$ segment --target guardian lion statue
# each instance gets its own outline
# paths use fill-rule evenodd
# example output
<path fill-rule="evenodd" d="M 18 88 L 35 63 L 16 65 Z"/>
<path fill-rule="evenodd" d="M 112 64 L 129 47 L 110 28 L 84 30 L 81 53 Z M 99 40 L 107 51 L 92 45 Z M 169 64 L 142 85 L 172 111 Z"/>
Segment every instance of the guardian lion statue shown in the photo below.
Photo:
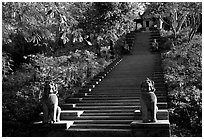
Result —
<path fill-rule="evenodd" d="M 57 95 L 58 93 L 58 89 L 57 84 L 56 84 L 52 81 L 46 81 L 45 84 L 44 89 L 44 93 L 42 97 L 43 112 L 44 120 L 43 118 L 43 123 L 53 123 L 58 122 L 60 121 L 60 117 L 61 109 L 58 105 L 58 99 Z"/>
<path fill-rule="evenodd" d="M 142 117 L 142 121 L 145 123 L 150 122 L 157 122 L 157 120 L 156 115 L 158 110 L 157 103 L 157 98 L 154 92 L 155 92 L 154 81 L 153 81 L 148 78 L 146 80 L 141 83 L 141 90 L 140 101 Z"/>

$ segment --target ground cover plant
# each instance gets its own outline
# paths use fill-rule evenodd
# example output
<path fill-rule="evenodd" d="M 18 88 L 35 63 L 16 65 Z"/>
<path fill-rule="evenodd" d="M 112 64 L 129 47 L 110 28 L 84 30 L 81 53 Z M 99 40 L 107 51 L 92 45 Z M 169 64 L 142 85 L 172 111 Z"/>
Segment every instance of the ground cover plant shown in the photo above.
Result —
<path fill-rule="evenodd" d="M 197 34 L 190 42 L 185 38 L 189 38 L 184 30 L 176 39 L 170 41 L 170 39 L 165 39 L 170 42 L 164 43 L 164 48 L 169 48 L 162 53 L 164 71 L 165 73 L 165 78 L 167 86 L 169 99 L 169 104 L 170 120 L 171 126 L 172 136 L 202 136 L 202 50 L 202 40 L 201 35 Z M 172 37 L 170 36 L 163 36 L 166 37 Z M 167 34 L 172 34 L 170 33 L 164 33 Z"/>
<path fill-rule="evenodd" d="M 49 76 L 51 80 L 58 84 L 59 88 L 59 100 L 60 104 L 63 104 L 65 99 L 69 97 L 78 92 L 78 90 L 86 84 L 92 78 L 98 73 L 111 63 L 111 60 L 107 61 L 103 58 L 97 59 L 96 55 L 92 52 L 86 50 L 83 52 L 79 50 L 75 52 L 70 52 L 70 55 L 66 56 L 54 57 L 47 57 L 41 54 L 29 56 L 32 62 L 29 64 L 23 64 L 20 69 L 20 70 L 11 75 L 4 77 L 4 81 L 2 85 L 4 94 L 3 97 L 2 109 L 3 121 L 4 130 L 10 133 L 8 134 L 5 132 L 3 133 L 9 135 L 9 134 L 16 135 L 21 136 L 21 134 L 18 134 L 19 128 L 17 123 L 24 125 L 30 124 L 34 121 L 38 121 L 40 117 L 39 113 L 43 110 L 40 101 L 42 96 L 45 79 Z M 27 134 L 26 131 L 21 133 Z M 6 130 L 7 127 L 9 131 Z M 7 122 L 10 121 L 10 123 Z"/>
<path fill-rule="evenodd" d="M 163 2 L 151 2 L 148 7 L 150 12 L 155 16 L 160 18 L 163 23 L 163 28 L 160 33 L 161 33 L 161 39 L 162 59 L 169 99 L 169 110 L 172 136 L 183 136 L 187 137 L 192 136 L 202 136 L 202 61 L 202 34 L 202 4 L 199 2 Z"/>

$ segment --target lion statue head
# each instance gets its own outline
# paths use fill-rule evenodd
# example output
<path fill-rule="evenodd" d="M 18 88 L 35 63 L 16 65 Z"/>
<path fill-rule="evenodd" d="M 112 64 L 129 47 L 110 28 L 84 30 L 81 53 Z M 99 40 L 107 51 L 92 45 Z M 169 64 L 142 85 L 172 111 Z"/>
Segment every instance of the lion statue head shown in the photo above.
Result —
<path fill-rule="evenodd" d="M 156 88 L 155 90 L 154 84 L 154 81 L 153 81 L 148 78 L 146 80 L 141 83 L 141 91 L 144 92 L 155 92 Z"/>

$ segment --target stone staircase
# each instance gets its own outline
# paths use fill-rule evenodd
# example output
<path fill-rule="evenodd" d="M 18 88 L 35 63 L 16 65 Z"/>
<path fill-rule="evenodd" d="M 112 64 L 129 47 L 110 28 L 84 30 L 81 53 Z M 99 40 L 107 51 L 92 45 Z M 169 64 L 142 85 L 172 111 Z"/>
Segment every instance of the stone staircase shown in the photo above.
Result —
<path fill-rule="evenodd" d="M 95 76 L 93 80 L 88 84 L 77 94 L 72 98 L 67 99 L 65 104 L 60 106 L 62 110 L 60 123 L 52 124 L 50 127 L 49 133 L 45 136 L 58 136 L 81 137 L 122 137 L 145 136 L 157 136 L 161 137 L 170 136 L 169 129 L 169 118 L 167 108 L 167 94 L 164 82 L 164 75 L 162 71 L 161 64 L 160 54 L 154 54 L 149 51 L 149 45 L 147 40 L 151 40 L 155 35 L 157 36 L 156 32 L 150 33 L 149 31 L 144 33 L 137 33 L 132 36 L 136 39 L 133 45 L 133 55 L 126 56 L 122 58 L 117 59 L 102 72 Z M 159 110 L 157 114 L 158 123 L 142 123 L 141 118 L 139 97 L 140 95 L 140 83 L 147 77 L 154 80 L 156 91 L 155 93 L 158 99 L 158 106 Z"/>
<path fill-rule="evenodd" d="M 155 38 L 159 44 L 161 44 L 160 40 L 161 38 L 160 31 L 158 30 L 154 30 L 151 32 L 150 45 L 151 45 L 154 40 Z"/>

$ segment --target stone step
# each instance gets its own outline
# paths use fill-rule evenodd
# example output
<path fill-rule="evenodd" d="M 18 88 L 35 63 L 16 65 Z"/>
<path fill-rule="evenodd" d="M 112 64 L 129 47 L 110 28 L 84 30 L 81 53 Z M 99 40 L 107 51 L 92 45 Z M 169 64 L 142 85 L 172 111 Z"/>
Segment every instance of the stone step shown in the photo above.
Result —
<path fill-rule="evenodd" d="M 111 113 L 110 111 L 108 112 L 102 112 L 104 113 L 100 112 L 85 112 L 82 114 L 80 115 L 83 116 L 134 116 L 134 119 L 137 120 L 141 120 L 142 116 L 141 115 L 140 110 L 135 110 L 133 114 L 132 110 L 131 112 L 126 111 L 124 112 L 119 112 Z M 157 115 L 157 119 L 160 120 L 167 120 L 169 119 L 169 115 L 168 110 L 158 110 Z"/>
<path fill-rule="evenodd" d="M 140 105 L 140 102 L 139 101 L 135 102 L 128 102 L 124 103 L 120 102 L 85 102 L 81 101 L 83 102 L 77 103 L 63 104 L 63 106 L 71 106 L 69 107 L 73 106 L 71 107 L 86 106 L 122 106 L 126 105 L 124 106 Z M 165 105 L 166 107 L 167 103 L 165 102 L 158 102 L 157 105 Z"/>
<path fill-rule="evenodd" d="M 109 79 L 112 79 L 112 75 L 114 77 L 123 78 L 132 79 L 140 81 L 140 80 L 137 79 L 143 77 L 146 78 L 148 78 L 146 77 L 151 78 L 159 78 L 164 77 L 164 74 L 162 73 L 145 73 L 145 76 L 144 73 L 140 73 L 130 72 L 125 73 L 127 72 L 124 72 L 120 74 L 118 73 L 111 73 L 111 78 Z"/>
<path fill-rule="evenodd" d="M 160 31 L 158 30 L 155 30 L 151 31 L 151 34 L 160 33 Z"/>
<path fill-rule="evenodd" d="M 154 39 L 152 39 L 149 41 L 150 45 L 149 43 L 150 47 L 154 41 Z M 160 45 L 160 39 L 154 38 L 158 40 L 157 41 Z"/>
<path fill-rule="evenodd" d="M 73 98 L 67 98 L 65 99 L 65 103 L 79 102 L 80 102 L 84 99 L 83 98 L 77 97 Z"/>
<path fill-rule="evenodd" d="M 72 110 L 62 110 L 60 114 L 60 119 L 61 121 L 56 123 L 53 125 L 52 124 L 49 126 L 53 127 L 54 125 L 54 127 L 59 128 L 57 127 L 61 128 L 66 126 L 64 125 L 68 122 L 65 121 L 69 121 L 68 124 L 69 123 L 74 120 L 81 116 L 81 114 L 85 111 L 75 110 L 76 111 Z M 33 123 L 38 125 L 41 124 L 42 124 L 43 117 L 43 113 L 42 111 L 41 116 L 38 122 Z"/>
<path fill-rule="evenodd" d="M 111 88 L 114 89 L 112 90 L 113 94 L 118 92 L 119 89 L 110 87 L 110 88 L 103 88 L 105 89 L 101 88 L 98 88 L 93 91 L 94 94 L 95 91 L 100 92 L 101 90 L 102 94 L 104 91 L 104 94 L 109 94 L 106 92 L 110 92 Z M 166 95 L 167 89 L 166 91 L 166 87 L 161 88 L 159 87 L 154 87 L 156 88 L 156 92 L 154 93 L 159 94 L 161 95 L 164 94 Z M 129 92 L 133 92 L 134 90 L 136 94 L 140 94 L 140 90 L 139 89 L 135 89 L 135 91 L 133 87 L 133 89 L 130 90 L 132 91 L 120 88 L 122 91 L 123 89 L 124 95 L 127 91 L 127 94 Z M 165 93 L 160 93 L 160 92 L 164 92 Z M 90 93 L 92 93 L 91 91 Z M 122 92 L 121 94 L 123 94 Z"/>
<path fill-rule="evenodd" d="M 137 75 L 134 74 L 134 77 L 133 74 L 131 74 L 127 73 L 130 74 L 128 75 L 126 73 L 122 74 L 118 74 L 114 73 L 115 74 L 111 74 L 111 76 L 110 80 L 113 80 L 116 78 L 127 79 L 135 80 L 139 82 L 141 82 L 140 78 L 148 78 L 153 79 L 151 78 L 155 79 L 162 78 L 165 76 L 162 74 L 156 74 L 150 73 L 152 74 L 146 74 L 146 76 L 142 75 L 142 73 Z M 108 81 L 110 79 L 104 79 Z M 112 75 L 114 78 L 112 79 Z M 129 75 L 130 75 L 131 75 L 130 77 Z"/>
<path fill-rule="evenodd" d="M 134 116 L 135 114 L 135 113 L 131 111 L 131 112 L 126 111 L 122 112 L 115 112 L 113 113 L 109 111 L 110 112 L 85 112 L 80 116 Z"/>
<path fill-rule="evenodd" d="M 102 88 L 97 89 L 99 88 L 93 90 L 93 92 L 84 92 L 82 93 L 94 94 L 92 95 L 97 94 L 114 94 L 112 95 L 117 94 L 135 94 L 139 93 L 140 95 L 141 91 L 140 87 L 138 87 L 140 85 L 137 85 L 137 87 L 127 89 L 126 88 L 119 90 L 121 89 L 115 88 L 111 88 L 113 89 L 109 88 L 103 89 L 103 92 L 102 90 L 101 92 Z M 155 93 L 160 94 L 164 94 L 167 92 L 165 91 L 156 90 Z M 157 90 L 157 87 L 156 88 Z"/>
<path fill-rule="evenodd" d="M 120 95 L 127 94 L 131 94 L 129 95 L 134 94 L 140 94 L 141 92 L 142 91 L 138 88 L 139 89 L 134 89 L 134 88 L 130 90 L 122 89 L 121 87 L 121 90 L 116 88 L 112 88 L 112 93 L 113 95 L 117 94 L 115 95 L 120 94 L 118 95 L 122 94 Z M 108 95 L 110 94 L 111 96 L 111 87 L 109 88 L 104 88 L 106 89 L 100 88 L 95 89 L 93 92 L 86 92 L 90 95 L 95 95 L 99 94 L 99 95 L 101 94 Z M 155 89 L 156 89 L 155 94 L 165 94 L 166 96 L 166 87 L 161 88 L 156 86 Z"/>
<path fill-rule="evenodd" d="M 139 95 L 138 97 L 105 97 L 105 99 L 100 97 L 91 97 L 77 98 L 71 98 L 66 100 L 69 102 L 79 102 L 84 101 L 88 102 L 101 101 L 114 101 L 112 102 L 119 101 L 136 101 L 140 99 Z M 157 96 L 158 101 L 159 103 L 159 100 L 167 99 L 166 98 L 165 96 Z"/>
<path fill-rule="evenodd" d="M 105 92 L 111 90 L 113 90 L 113 92 L 119 90 L 123 90 L 124 92 L 125 93 L 127 89 L 128 88 L 132 90 L 135 90 L 133 89 L 138 90 L 140 89 L 140 87 L 136 88 L 135 86 L 123 87 L 119 87 L 113 86 L 115 87 L 111 86 L 107 87 L 109 86 L 104 87 L 106 86 L 102 87 L 104 86 L 99 86 L 95 89 L 94 90 L 94 91 L 98 91 Z M 155 87 L 157 91 L 164 91 L 165 92 L 166 91 L 166 87 L 164 86 L 162 87 Z"/>
<path fill-rule="evenodd" d="M 82 116 L 74 118 L 74 120 L 118 120 L 116 119 L 121 120 L 133 120 L 134 118 L 134 116 Z M 72 117 L 64 116 L 63 116 L 60 118 L 64 118 L 61 120 L 66 120 L 70 118 Z"/>
<path fill-rule="evenodd" d="M 124 82 L 129 84 L 130 85 L 134 84 L 136 87 L 136 85 L 140 85 L 142 83 L 140 82 L 135 82 L 134 80 L 127 79 L 123 80 L 115 80 L 115 83 L 118 85 L 113 85 L 114 80 L 110 80 L 105 82 L 101 82 L 101 84 L 97 86 L 120 86 L 123 85 L 123 86 L 127 86 L 128 85 L 124 84 Z M 155 86 L 164 86 L 164 83 L 166 82 L 162 81 L 156 81 L 155 84 Z M 93 87 L 93 85 L 91 86 L 89 87 Z M 95 87 L 96 87 L 95 85 L 94 88 Z"/>
<path fill-rule="evenodd" d="M 100 78 L 95 76 L 95 77 L 91 79 L 91 81 L 98 82 L 98 83 L 102 81 L 103 78 Z"/>
<path fill-rule="evenodd" d="M 160 120 L 169 120 L 169 113 L 167 109 L 158 109 L 157 115 L 157 119 Z M 134 120 L 141 120 L 142 118 L 142 116 L 140 110 L 135 110 L 134 115 Z"/>
<path fill-rule="evenodd" d="M 118 113 L 133 113 L 136 111 L 133 109 L 125 109 L 122 111 L 119 109 L 106 109 L 102 110 L 85 110 L 83 113 L 83 114 L 88 113 L 113 113 L 111 114 Z"/>
<path fill-rule="evenodd" d="M 160 36 L 153 36 L 150 38 L 150 42 L 151 41 L 155 39 L 157 39 L 157 40 L 161 38 Z"/>
<path fill-rule="evenodd" d="M 139 96 L 112 96 L 104 95 L 98 96 L 100 95 L 97 96 L 92 95 L 94 96 L 87 96 L 82 99 L 85 100 L 135 100 L 140 99 L 140 94 L 137 95 Z M 157 98 L 166 98 L 166 97 L 165 93 L 164 95 L 157 95 Z"/>
<path fill-rule="evenodd" d="M 139 106 L 107 106 L 109 107 L 105 106 L 79 106 L 73 107 L 73 105 L 63 104 L 65 105 L 60 105 L 61 109 L 64 110 L 97 110 L 112 109 L 122 109 L 120 110 L 126 109 L 130 109 L 130 110 L 134 109 L 138 109 Z"/>
<path fill-rule="evenodd" d="M 92 80 L 90 82 L 86 83 L 85 87 L 86 86 L 95 85 L 95 86 L 99 84 L 100 81 Z"/>
<path fill-rule="evenodd" d="M 131 101 L 135 102 L 139 101 L 139 97 L 138 99 L 120 99 L 110 100 L 112 99 L 106 100 L 108 99 L 104 100 L 103 99 L 99 100 L 89 99 L 77 98 L 70 98 L 66 100 L 66 103 L 77 103 L 84 102 L 82 103 L 91 102 L 129 102 Z"/>
<path fill-rule="evenodd" d="M 162 36 L 158 33 L 154 33 L 150 35 L 152 36 L 149 38 L 153 37 L 157 36 L 156 37 L 158 36 L 160 37 Z"/>
<path fill-rule="evenodd" d="M 98 106 L 121 106 L 125 105 L 126 106 L 131 105 L 129 106 L 133 105 L 136 105 L 141 103 L 139 102 L 128 102 L 124 103 L 114 102 L 92 102 L 88 103 L 88 102 L 83 103 L 83 101 L 80 103 L 75 103 L 77 107 L 78 106 L 93 106 L 91 105 Z"/>
<path fill-rule="evenodd" d="M 140 111 L 141 110 L 135 110 L 135 114 L 134 112 L 126 112 L 114 113 L 108 112 L 104 113 L 96 112 L 98 113 L 94 112 L 90 113 L 85 112 L 79 116 L 71 116 L 65 114 L 67 113 L 61 113 L 61 115 L 60 119 L 63 120 L 130 120 L 132 119 L 137 120 L 141 120 L 142 118 Z M 157 119 L 160 120 L 167 120 L 169 119 L 168 112 L 167 110 L 159 110 L 157 113 Z"/>
<path fill-rule="evenodd" d="M 106 91 L 113 90 L 114 93 L 114 91 L 123 90 L 124 92 L 128 91 L 127 92 L 130 90 L 140 91 L 140 84 L 125 85 L 115 86 L 112 85 L 111 87 L 111 85 L 107 86 L 106 86 L 102 84 L 100 85 L 98 85 L 97 88 L 93 89 L 93 91 Z M 165 85 L 161 85 L 163 86 L 156 86 L 154 87 L 158 90 L 156 91 L 164 91 L 165 93 L 166 89 Z"/>
<path fill-rule="evenodd" d="M 151 35 L 150 39 L 155 38 L 161 38 L 160 34 L 153 34 L 155 35 Z"/>
<path fill-rule="evenodd" d="M 134 120 L 131 124 L 131 125 L 133 136 L 142 137 L 169 137 L 170 135 L 170 125 L 169 120 L 158 120 L 157 122 L 147 123 L 143 123 L 142 120 Z"/>
<path fill-rule="evenodd" d="M 142 71 L 130 71 L 128 68 L 123 70 L 119 73 L 115 72 L 110 74 L 112 75 L 110 76 L 115 75 L 121 75 L 129 77 L 128 76 L 128 75 L 132 75 L 136 78 L 138 76 L 142 76 L 151 75 L 155 74 L 152 72 L 144 71 L 140 70 Z M 154 67 L 157 68 L 159 70 L 160 67 Z"/>
<path fill-rule="evenodd" d="M 112 76 L 110 80 L 114 81 L 117 80 L 115 81 L 120 80 L 135 80 L 133 81 L 137 80 L 135 81 L 140 82 L 145 79 L 147 78 L 145 77 L 147 77 L 154 81 L 154 82 L 159 81 L 164 81 L 164 78 L 162 77 L 158 78 L 158 77 L 149 76 L 137 78 L 133 77 L 119 77 L 115 76 L 117 77 L 112 78 Z M 99 82 L 102 83 L 104 82 Z"/>
<path fill-rule="evenodd" d="M 80 97 L 139 97 L 141 93 L 141 91 L 137 91 L 129 93 L 128 93 L 124 91 L 122 94 L 122 92 L 120 93 L 116 92 L 118 93 L 112 92 L 114 93 L 110 94 L 106 92 L 105 94 L 105 92 L 95 93 L 97 92 L 93 93 L 80 93 L 73 96 Z M 166 96 L 166 93 L 165 93 L 161 91 L 157 91 L 159 92 L 155 92 L 156 96 Z"/>
<path fill-rule="evenodd" d="M 139 96 L 138 99 L 121 99 L 107 100 L 102 99 L 98 100 L 92 100 L 94 99 L 86 100 L 85 99 L 82 101 L 78 101 L 78 103 L 90 103 L 93 102 L 91 103 L 99 102 L 103 103 L 110 102 L 114 102 L 112 103 L 117 102 L 125 102 L 123 103 L 128 102 L 138 102 L 139 100 Z M 157 97 L 157 101 L 160 102 L 166 102 L 167 98 L 165 97 Z"/>
<path fill-rule="evenodd" d="M 69 128 L 72 129 L 131 129 L 131 128 L 130 124 L 74 124 Z"/>
<path fill-rule="evenodd" d="M 73 117 L 77 117 L 81 116 L 81 113 L 82 115 L 84 111 L 78 111 L 66 110 L 62 110 L 61 113 L 61 117 L 63 115 L 64 116 Z"/>
<path fill-rule="evenodd" d="M 123 120 L 117 119 L 119 120 L 76 120 L 75 119 L 74 124 L 132 124 L 130 123 L 134 120 L 130 119 L 132 120 Z"/>
<path fill-rule="evenodd" d="M 156 36 L 154 35 L 159 36 L 160 36 L 160 32 L 155 32 L 150 34 L 152 35 L 150 36 Z"/>
<path fill-rule="evenodd" d="M 159 36 L 153 36 L 155 37 L 151 37 L 149 40 L 149 42 L 154 42 L 154 39 L 157 39 L 158 44 L 159 43 L 161 39 L 161 37 Z"/>
<path fill-rule="evenodd" d="M 70 98 L 65 101 L 70 102 L 81 102 L 83 100 L 84 101 L 88 101 L 86 102 L 91 101 L 123 101 L 121 100 L 125 101 L 123 100 L 128 101 L 134 101 L 140 98 L 138 97 L 118 97 L 120 98 L 112 97 L 106 97 L 105 99 L 103 98 L 98 98 L 90 97 L 86 97 L 82 98 L 80 97 L 78 98 Z"/>
<path fill-rule="evenodd" d="M 68 101 L 68 100 L 65 102 L 69 103 L 78 102 L 95 102 L 99 101 L 98 102 L 104 101 L 104 103 L 109 102 L 116 102 L 118 101 L 122 103 L 129 101 L 134 102 L 139 101 L 140 97 L 140 94 L 126 95 L 108 95 L 102 94 L 100 95 L 90 95 L 84 96 L 83 101 L 82 100 L 80 101 L 81 100 L 77 101 Z M 161 100 L 167 99 L 167 98 L 166 94 L 159 94 L 155 93 L 157 97 L 158 102 L 163 101 Z M 112 98 L 112 101 L 109 100 L 111 100 L 110 97 Z M 94 101 L 94 100 L 98 100 L 96 101 Z M 134 98 L 129 98 L 132 97 Z M 123 100 L 125 101 L 120 101 Z M 93 100 L 93 101 L 90 101 L 92 100 Z"/>
<path fill-rule="evenodd" d="M 140 97 L 140 93 L 136 94 L 128 95 L 123 94 L 125 95 L 115 95 L 103 94 L 93 95 L 89 95 L 85 96 L 83 100 L 89 99 L 94 100 L 92 99 L 99 100 L 110 100 L 110 98 L 111 96 L 111 99 L 116 100 L 122 100 L 120 99 L 128 100 L 133 99 L 137 100 L 138 99 L 139 101 Z M 167 98 L 166 94 L 159 94 L 155 93 L 157 97 L 157 99 Z"/>
<path fill-rule="evenodd" d="M 127 90 L 129 90 L 133 88 L 131 88 L 129 89 L 130 85 L 132 87 L 138 87 L 134 89 L 139 89 L 140 86 L 142 81 L 143 80 L 147 78 L 143 77 L 145 78 L 141 79 L 141 81 L 139 81 L 136 79 L 122 78 L 124 79 L 115 78 L 115 80 L 113 79 L 109 80 L 109 82 L 102 82 L 98 85 L 96 86 L 98 87 L 107 85 L 108 86 L 115 86 L 127 88 Z M 161 86 L 161 87 L 165 85 L 166 84 L 164 80 L 165 79 L 155 79 L 157 80 L 153 80 L 156 86 Z M 151 80 L 152 80 L 152 78 L 148 78 Z"/>
<path fill-rule="evenodd" d="M 93 78 L 96 79 L 94 78 L 98 79 L 97 78 L 103 79 L 107 76 L 105 75 L 97 75 Z"/>
<path fill-rule="evenodd" d="M 127 96 L 121 97 L 120 96 L 116 97 L 105 96 L 103 97 L 99 97 L 95 96 L 97 97 L 92 96 L 88 97 L 89 96 L 85 97 L 84 96 L 83 100 L 126 100 L 124 99 L 129 100 L 129 99 L 132 100 L 139 99 L 139 97 L 131 97 Z"/>
<path fill-rule="evenodd" d="M 67 129 L 75 122 L 71 120 L 72 121 L 68 120 L 60 120 L 62 121 L 50 124 L 46 124 L 46 125 L 41 122 L 43 121 L 38 122 L 34 122 L 33 125 L 34 128 L 42 128 L 51 129 L 49 130 L 53 129 L 57 130 L 58 129 Z"/>
<path fill-rule="evenodd" d="M 138 109 L 140 108 L 139 104 L 141 103 L 130 105 L 123 104 L 119 105 L 114 105 L 113 103 L 113 106 L 110 102 L 109 104 L 105 103 L 101 103 L 101 105 L 96 105 L 96 103 L 84 103 L 84 105 L 81 103 L 77 103 L 79 104 L 66 104 L 60 105 L 61 109 L 64 110 L 95 110 L 100 109 L 98 110 L 107 109 L 122 109 L 120 110 L 127 109 Z M 167 109 L 167 103 L 163 102 L 158 102 L 160 103 L 157 103 L 158 108 L 161 109 Z"/>
<path fill-rule="evenodd" d="M 125 68 L 122 67 L 121 68 L 119 64 L 118 68 L 119 66 L 120 68 L 120 72 L 129 73 L 137 73 L 135 74 L 140 73 L 142 74 L 143 72 L 143 74 L 146 73 L 163 72 L 162 71 L 161 67 L 160 63 L 161 65 L 161 60 L 159 60 L 153 64 L 152 65 L 151 63 L 147 65 L 154 67 L 152 68 L 155 68 L 154 71 L 150 71 L 146 69 L 131 70 L 131 67 L 128 67 L 131 66 L 134 68 L 138 68 L 142 65 L 137 64 L 139 65 L 135 65 L 134 63 L 132 64 L 127 65 L 129 66 Z M 118 71 L 114 73 L 120 73 Z"/>
<path fill-rule="evenodd" d="M 135 82 L 131 83 L 130 81 L 128 85 L 127 85 L 121 82 L 114 81 L 118 84 L 116 85 L 109 83 L 111 84 L 103 84 L 103 83 L 97 86 L 98 87 L 92 90 L 102 90 L 100 89 L 104 90 L 109 89 L 113 89 L 114 91 L 115 87 L 117 89 L 124 89 L 128 88 L 129 89 L 134 89 L 135 87 L 135 90 L 140 90 L 140 87 L 141 83 L 137 84 L 139 83 L 133 83 Z M 157 84 L 159 83 L 155 84 L 155 88 L 157 88 L 159 90 L 166 90 L 166 88 L 164 84 Z M 128 81 L 124 80 L 124 82 L 128 83 Z M 123 91 L 126 92 L 126 90 Z"/>
<path fill-rule="evenodd" d="M 100 90 L 95 90 L 92 92 L 87 92 L 88 94 L 93 95 L 110 95 L 108 94 L 113 95 L 123 95 L 124 93 L 124 95 L 139 94 L 141 93 L 141 90 L 139 89 L 127 90 L 123 91 L 125 90 L 116 90 L 112 89 L 114 90 L 107 90 L 103 92 L 99 91 Z M 155 93 L 160 94 L 164 94 L 167 92 L 165 91 L 157 91 L 156 89 Z"/>
<path fill-rule="evenodd" d="M 131 74 L 127 76 L 125 75 L 111 75 L 111 77 L 110 82 L 112 80 L 116 80 L 120 81 L 121 79 L 121 81 L 126 80 L 130 80 L 130 79 L 134 81 L 135 82 L 142 82 L 144 79 L 149 78 L 154 81 L 157 80 L 164 80 L 164 75 L 158 75 L 160 76 L 154 75 L 148 75 L 144 76 L 140 75 L 136 76 L 135 74 L 134 76 Z M 102 80 L 106 80 L 108 79 L 104 79 Z"/>
<path fill-rule="evenodd" d="M 120 85 L 112 83 L 108 84 L 105 84 L 105 85 L 102 83 L 98 85 L 92 90 L 100 90 L 111 89 L 115 90 L 114 89 L 120 90 L 120 89 L 125 91 L 126 90 L 140 90 L 140 88 L 141 82 L 137 83 L 139 82 L 134 82 L 130 84 L 130 82 L 128 85 L 124 83 Z M 164 84 L 157 84 L 159 83 L 155 84 L 157 87 L 158 88 L 164 88 Z M 89 89 L 83 91 L 83 92 L 85 91 L 89 91 L 87 90 Z M 117 83 L 117 80 L 114 82 Z M 123 80 L 124 82 L 127 80 Z"/>
<path fill-rule="evenodd" d="M 160 31 L 158 30 L 153 30 L 152 29 L 151 34 L 157 33 L 160 33 Z"/>
<path fill-rule="evenodd" d="M 72 137 L 130 137 L 131 135 L 131 129 L 99 129 L 95 128 L 91 129 L 92 128 L 86 129 L 88 128 L 84 129 L 80 129 L 70 128 L 71 129 L 67 129 L 68 135 Z"/>
<path fill-rule="evenodd" d="M 113 99 L 115 100 L 107 99 L 103 100 L 105 99 L 90 99 L 76 98 L 72 99 L 72 98 L 66 100 L 66 103 L 95 103 L 100 102 L 102 103 L 111 102 L 115 103 L 113 102 L 125 102 L 123 103 L 128 102 L 139 102 L 139 97 L 135 98 L 137 99 Z M 164 97 L 160 96 L 157 96 L 157 101 L 160 102 L 165 102 L 167 101 L 167 97 L 163 96 Z"/>

